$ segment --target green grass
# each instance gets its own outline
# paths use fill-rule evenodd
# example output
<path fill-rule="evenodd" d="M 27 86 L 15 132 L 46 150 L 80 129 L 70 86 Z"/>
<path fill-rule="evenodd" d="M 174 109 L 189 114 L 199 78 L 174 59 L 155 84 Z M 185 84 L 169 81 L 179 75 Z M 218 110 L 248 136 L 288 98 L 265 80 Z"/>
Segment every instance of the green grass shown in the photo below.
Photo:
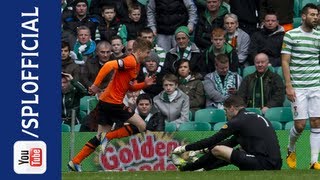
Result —
<path fill-rule="evenodd" d="M 124 172 L 84 172 L 80 173 L 70 172 L 62 172 L 62 180 L 86 180 L 90 179 L 97 180 L 111 180 L 115 179 L 124 180 L 172 180 L 170 179 L 179 180 L 242 180 L 257 180 L 261 179 L 266 180 L 276 179 L 283 180 L 306 180 L 311 179 L 313 180 L 320 179 L 320 171 L 312 170 L 292 170 L 270 171 L 249 171 L 227 170 L 212 170 L 214 171 L 202 172 L 192 172 L 164 171 L 160 172 L 158 171 L 154 171 Z"/>

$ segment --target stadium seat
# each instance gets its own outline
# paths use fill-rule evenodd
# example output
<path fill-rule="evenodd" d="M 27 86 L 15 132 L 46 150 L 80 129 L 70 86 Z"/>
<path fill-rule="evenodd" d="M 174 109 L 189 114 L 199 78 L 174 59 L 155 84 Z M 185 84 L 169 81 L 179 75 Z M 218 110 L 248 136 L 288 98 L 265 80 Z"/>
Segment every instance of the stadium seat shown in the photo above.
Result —
<path fill-rule="evenodd" d="M 219 122 L 215 124 L 214 123 L 213 130 L 215 131 L 219 131 L 220 130 L 222 126 L 226 124 L 226 122 Z"/>
<path fill-rule="evenodd" d="M 80 101 L 80 110 L 87 112 L 88 104 L 88 99 L 92 98 L 90 97 L 92 96 L 85 96 L 81 98 Z"/>
<path fill-rule="evenodd" d="M 275 121 L 270 121 L 272 125 L 274 130 L 282 130 L 282 126 L 281 122 Z"/>
<path fill-rule="evenodd" d="M 294 28 L 296 28 L 300 26 L 301 24 L 301 17 L 297 17 L 293 18 L 293 24 Z"/>
<path fill-rule="evenodd" d="M 289 101 L 286 95 L 284 102 L 283 103 L 283 107 L 291 107 L 291 101 Z"/>
<path fill-rule="evenodd" d="M 294 12 L 294 19 L 296 17 L 300 17 L 300 1 L 302 0 L 294 0 L 294 10 L 293 8 Z"/>
<path fill-rule="evenodd" d="M 70 132 L 71 129 L 69 125 L 67 124 L 63 124 L 62 122 L 61 127 L 61 131 L 64 132 Z"/>
<path fill-rule="evenodd" d="M 201 109 L 196 111 L 195 114 L 195 122 L 206 122 L 210 123 L 225 122 L 226 120 L 225 111 L 221 109 L 218 109 L 209 108 L 205 109 Z"/>
<path fill-rule="evenodd" d="M 243 69 L 243 72 L 242 77 L 244 78 L 248 75 L 253 73 L 257 70 L 256 69 L 254 65 L 250 66 L 248 66 Z M 272 66 L 268 66 L 269 69 L 273 72 L 274 72 L 274 68 Z"/>
<path fill-rule="evenodd" d="M 193 115 L 192 111 L 189 111 L 189 121 L 193 121 L 194 119 L 193 120 Z"/>
<path fill-rule="evenodd" d="M 209 131 L 211 130 L 211 126 L 210 123 L 206 122 L 185 122 L 187 123 L 182 123 L 178 129 L 178 131 Z"/>
<path fill-rule="evenodd" d="M 177 130 L 176 128 L 176 124 L 175 123 L 167 122 L 165 124 L 165 132 L 173 132 Z"/>
<path fill-rule="evenodd" d="M 75 132 L 79 132 L 81 127 L 81 124 L 78 124 L 74 126 L 74 130 Z"/>
<path fill-rule="evenodd" d="M 290 130 L 294 123 L 294 121 L 290 121 L 286 123 L 284 129 L 286 130 Z M 307 119 L 305 130 L 310 130 L 310 124 L 308 120 Z"/>
<path fill-rule="evenodd" d="M 87 114 L 89 114 L 96 106 L 97 105 L 99 100 L 94 96 L 91 96 L 91 98 L 88 98 L 87 101 Z"/>
<path fill-rule="evenodd" d="M 251 112 L 255 112 L 257 114 L 262 115 L 262 112 L 260 108 L 245 108 L 247 111 Z"/>
<path fill-rule="evenodd" d="M 288 121 L 293 121 L 293 117 L 291 109 L 291 107 L 274 107 L 270 108 L 266 111 L 265 116 L 268 120 L 273 121 L 277 121 L 283 123 L 290 122 Z"/>
<path fill-rule="evenodd" d="M 283 72 L 281 67 L 277 68 L 277 69 L 276 73 L 280 76 L 283 81 L 284 81 L 284 79 Z"/>

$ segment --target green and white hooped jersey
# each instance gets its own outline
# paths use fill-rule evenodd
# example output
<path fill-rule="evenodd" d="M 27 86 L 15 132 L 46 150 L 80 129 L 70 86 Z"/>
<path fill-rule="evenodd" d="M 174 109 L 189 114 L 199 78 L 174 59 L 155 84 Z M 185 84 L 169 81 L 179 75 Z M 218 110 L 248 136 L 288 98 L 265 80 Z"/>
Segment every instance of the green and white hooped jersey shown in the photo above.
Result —
<path fill-rule="evenodd" d="M 312 32 L 305 32 L 299 27 L 287 32 L 284 37 L 282 49 L 281 54 L 291 54 L 291 60 L 289 64 L 291 77 L 292 86 L 295 88 L 305 88 L 320 87 L 320 31 L 313 30 Z"/>

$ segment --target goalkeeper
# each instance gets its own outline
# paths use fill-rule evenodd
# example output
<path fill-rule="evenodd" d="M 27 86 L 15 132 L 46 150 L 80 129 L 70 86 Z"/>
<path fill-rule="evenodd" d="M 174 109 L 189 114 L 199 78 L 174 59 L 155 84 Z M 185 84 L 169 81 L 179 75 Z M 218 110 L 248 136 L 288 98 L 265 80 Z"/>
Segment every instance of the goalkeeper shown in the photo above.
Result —
<path fill-rule="evenodd" d="M 212 136 L 185 146 L 180 146 L 174 149 L 172 153 L 172 162 L 182 171 L 192 171 L 200 169 L 210 170 L 231 164 L 235 165 L 241 170 L 281 170 L 282 162 L 279 143 L 275 132 L 269 120 L 268 120 L 263 117 L 252 112 L 248 112 L 244 109 L 245 105 L 241 97 L 235 95 L 225 99 L 224 106 L 228 120 L 228 121 L 221 129 L 221 130 Z M 194 162 L 186 162 L 178 156 L 187 151 L 192 151 L 203 150 L 208 149 L 206 153 Z M 234 148 L 239 144 L 240 148 Z"/>

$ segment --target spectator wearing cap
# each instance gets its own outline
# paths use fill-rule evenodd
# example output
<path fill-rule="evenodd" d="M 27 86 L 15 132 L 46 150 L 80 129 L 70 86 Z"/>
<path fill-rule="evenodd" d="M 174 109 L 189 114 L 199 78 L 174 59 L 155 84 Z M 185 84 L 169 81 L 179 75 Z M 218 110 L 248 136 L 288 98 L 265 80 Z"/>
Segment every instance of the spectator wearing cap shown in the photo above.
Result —
<path fill-rule="evenodd" d="M 159 66 L 160 59 L 156 52 L 154 52 L 152 51 L 146 59 L 145 59 L 143 67 L 141 68 L 137 78 L 138 82 L 143 82 L 145 78 L 147 75 L 150 76 L 155 75 L 156 77 L 156 83 L 143 89 L 143 91 L 151 96 L 152 98 L 157 95 L 163 90 L 162 83 L 162 79 L 164 75 L 163 67 L 160 64 Z"/>
<path fill-rule="evenodd" d="M 197 72 L 203 75 L 205 74 L 205 67 L 200 50 L 196 45 L 196 44 L 190 41 L 189 29 L 185 26 L 181 26 L 175 30 L 175 39 L 177 43 L 177 45 L 169 51 L 166 55 L 166 59 L 164 63 L 164 69 L 165 73 L 171 73 L 177 75 L 178 67 L 178 63 L 181 59 L 185 59 L 189 61 L 190 61 L 190 68 L 192 72 Z"/>
<path fill-rule="evenodd" d="M 95 33 L 97 28 L 100 23 L 100 21 L 96 17 L 88 15 L 88 1 L 86 0 L 76 0 L 72 2 L 73 6 L 73 10 L 74 12 L 72 16 L 66 18 L 63 22 L 63 31 L 65 31 L 70 32 L 75 38 L 77 35 L 77 28 L 80 26 L 86 26 L 90 29 L 91 35 L 91 39 L 94 40 L 95 40 Z"/>

